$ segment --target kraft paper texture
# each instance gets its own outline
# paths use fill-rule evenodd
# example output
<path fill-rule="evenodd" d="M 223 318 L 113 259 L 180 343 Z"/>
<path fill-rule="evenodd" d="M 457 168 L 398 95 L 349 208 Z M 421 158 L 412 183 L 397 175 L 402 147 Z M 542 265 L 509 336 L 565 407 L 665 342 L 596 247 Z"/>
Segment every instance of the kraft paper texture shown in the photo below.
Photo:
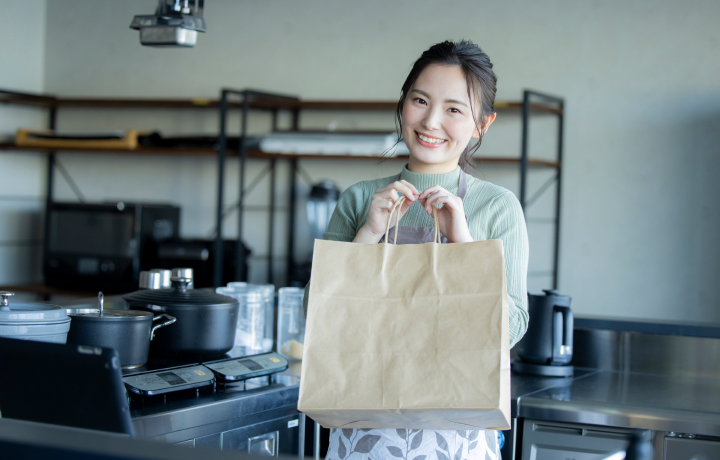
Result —
<path fill-rule="evenodd" d="M 502 240 L 490 240 L 459 244 L 363 244 L 315 240 L 298 409 L 326 428 L 394 428 L 443 430 L 510 429 L 510 377 L 508 305 Z"/>

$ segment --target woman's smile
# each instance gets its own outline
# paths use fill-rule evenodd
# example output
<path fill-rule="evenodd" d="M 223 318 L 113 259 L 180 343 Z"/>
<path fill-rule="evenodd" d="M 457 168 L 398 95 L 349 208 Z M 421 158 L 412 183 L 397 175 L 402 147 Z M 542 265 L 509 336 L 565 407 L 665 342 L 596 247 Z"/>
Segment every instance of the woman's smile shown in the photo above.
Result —
<path fill-rule="evenodd" d="M 425 147 L 432 148 L 437 148 L 442 146 L 448 141 L 445 139 L 439 138 L 420 133 L 416 131 L 415 132 L 419 144 Z"/>

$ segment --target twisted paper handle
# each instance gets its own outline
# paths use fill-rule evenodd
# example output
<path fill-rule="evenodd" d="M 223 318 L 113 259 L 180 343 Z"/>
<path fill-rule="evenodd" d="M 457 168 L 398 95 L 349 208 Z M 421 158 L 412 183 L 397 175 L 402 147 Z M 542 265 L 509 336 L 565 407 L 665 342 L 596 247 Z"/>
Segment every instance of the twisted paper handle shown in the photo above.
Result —
<path fill-rule="evenodd" d="M 386 226 L 385 237 L 385 242 L 389 244 L 389 233 L 390 225 L 393 215 L 397 210 L 395 224 L 394 240 L 393 244 L 397 244 L 397 240 L 400 217 L 399 213 L 402 204 L 406 198 L 405 196 L 401 196 L 394 204 Z M 439 222 L 437 214 L 437 210 L 435 206 L 433 206 L 434 234 L 434 238 L 433 242 L 440 244 L 441 242 L 439 227 Z"/>

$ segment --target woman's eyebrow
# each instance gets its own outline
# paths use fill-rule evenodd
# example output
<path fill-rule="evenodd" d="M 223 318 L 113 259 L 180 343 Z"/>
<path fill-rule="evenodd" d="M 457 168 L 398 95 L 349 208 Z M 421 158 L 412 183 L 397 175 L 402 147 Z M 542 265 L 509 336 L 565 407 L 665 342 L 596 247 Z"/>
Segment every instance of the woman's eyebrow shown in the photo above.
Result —
<path fill-rule="evenodd" d="M 454 99 L 446 99 L 445 102 L 448 103 L 452 103 L 462 105 L 469 108 L 468 104 L 462 101 Z M 422 95 L 428 99 L 432 99 L 430 95 L 426 92 L 418 89 L 414 89 L 410 91 L 412 92 L 416 92 Z"/>

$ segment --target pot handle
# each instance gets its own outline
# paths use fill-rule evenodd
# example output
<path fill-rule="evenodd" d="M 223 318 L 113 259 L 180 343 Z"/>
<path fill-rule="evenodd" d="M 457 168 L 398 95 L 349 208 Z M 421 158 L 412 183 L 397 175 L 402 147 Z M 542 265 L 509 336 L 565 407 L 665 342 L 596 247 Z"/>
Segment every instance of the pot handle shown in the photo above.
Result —
<path fill-rule="evenodd" d="M 153 317 L 153 322 L 164 317 L 168 319 L 164 322 L 159 324 L 152 327 L 150 335 L 150 340 L 153 340 L 155 331 L 160 328 L 170 325 L 176 322 L 176 318 L 167 314 L 161 314 Z"/>
<path fill-rule="evenodd" d="M 15 295 L 14 294 L 13 292 L 7 292 L 3 291 L 1 292 L 0 293 L 0 310 L 7 311 L 11 310 L 10 309 L 9 304 L 9 298 Z"/>

